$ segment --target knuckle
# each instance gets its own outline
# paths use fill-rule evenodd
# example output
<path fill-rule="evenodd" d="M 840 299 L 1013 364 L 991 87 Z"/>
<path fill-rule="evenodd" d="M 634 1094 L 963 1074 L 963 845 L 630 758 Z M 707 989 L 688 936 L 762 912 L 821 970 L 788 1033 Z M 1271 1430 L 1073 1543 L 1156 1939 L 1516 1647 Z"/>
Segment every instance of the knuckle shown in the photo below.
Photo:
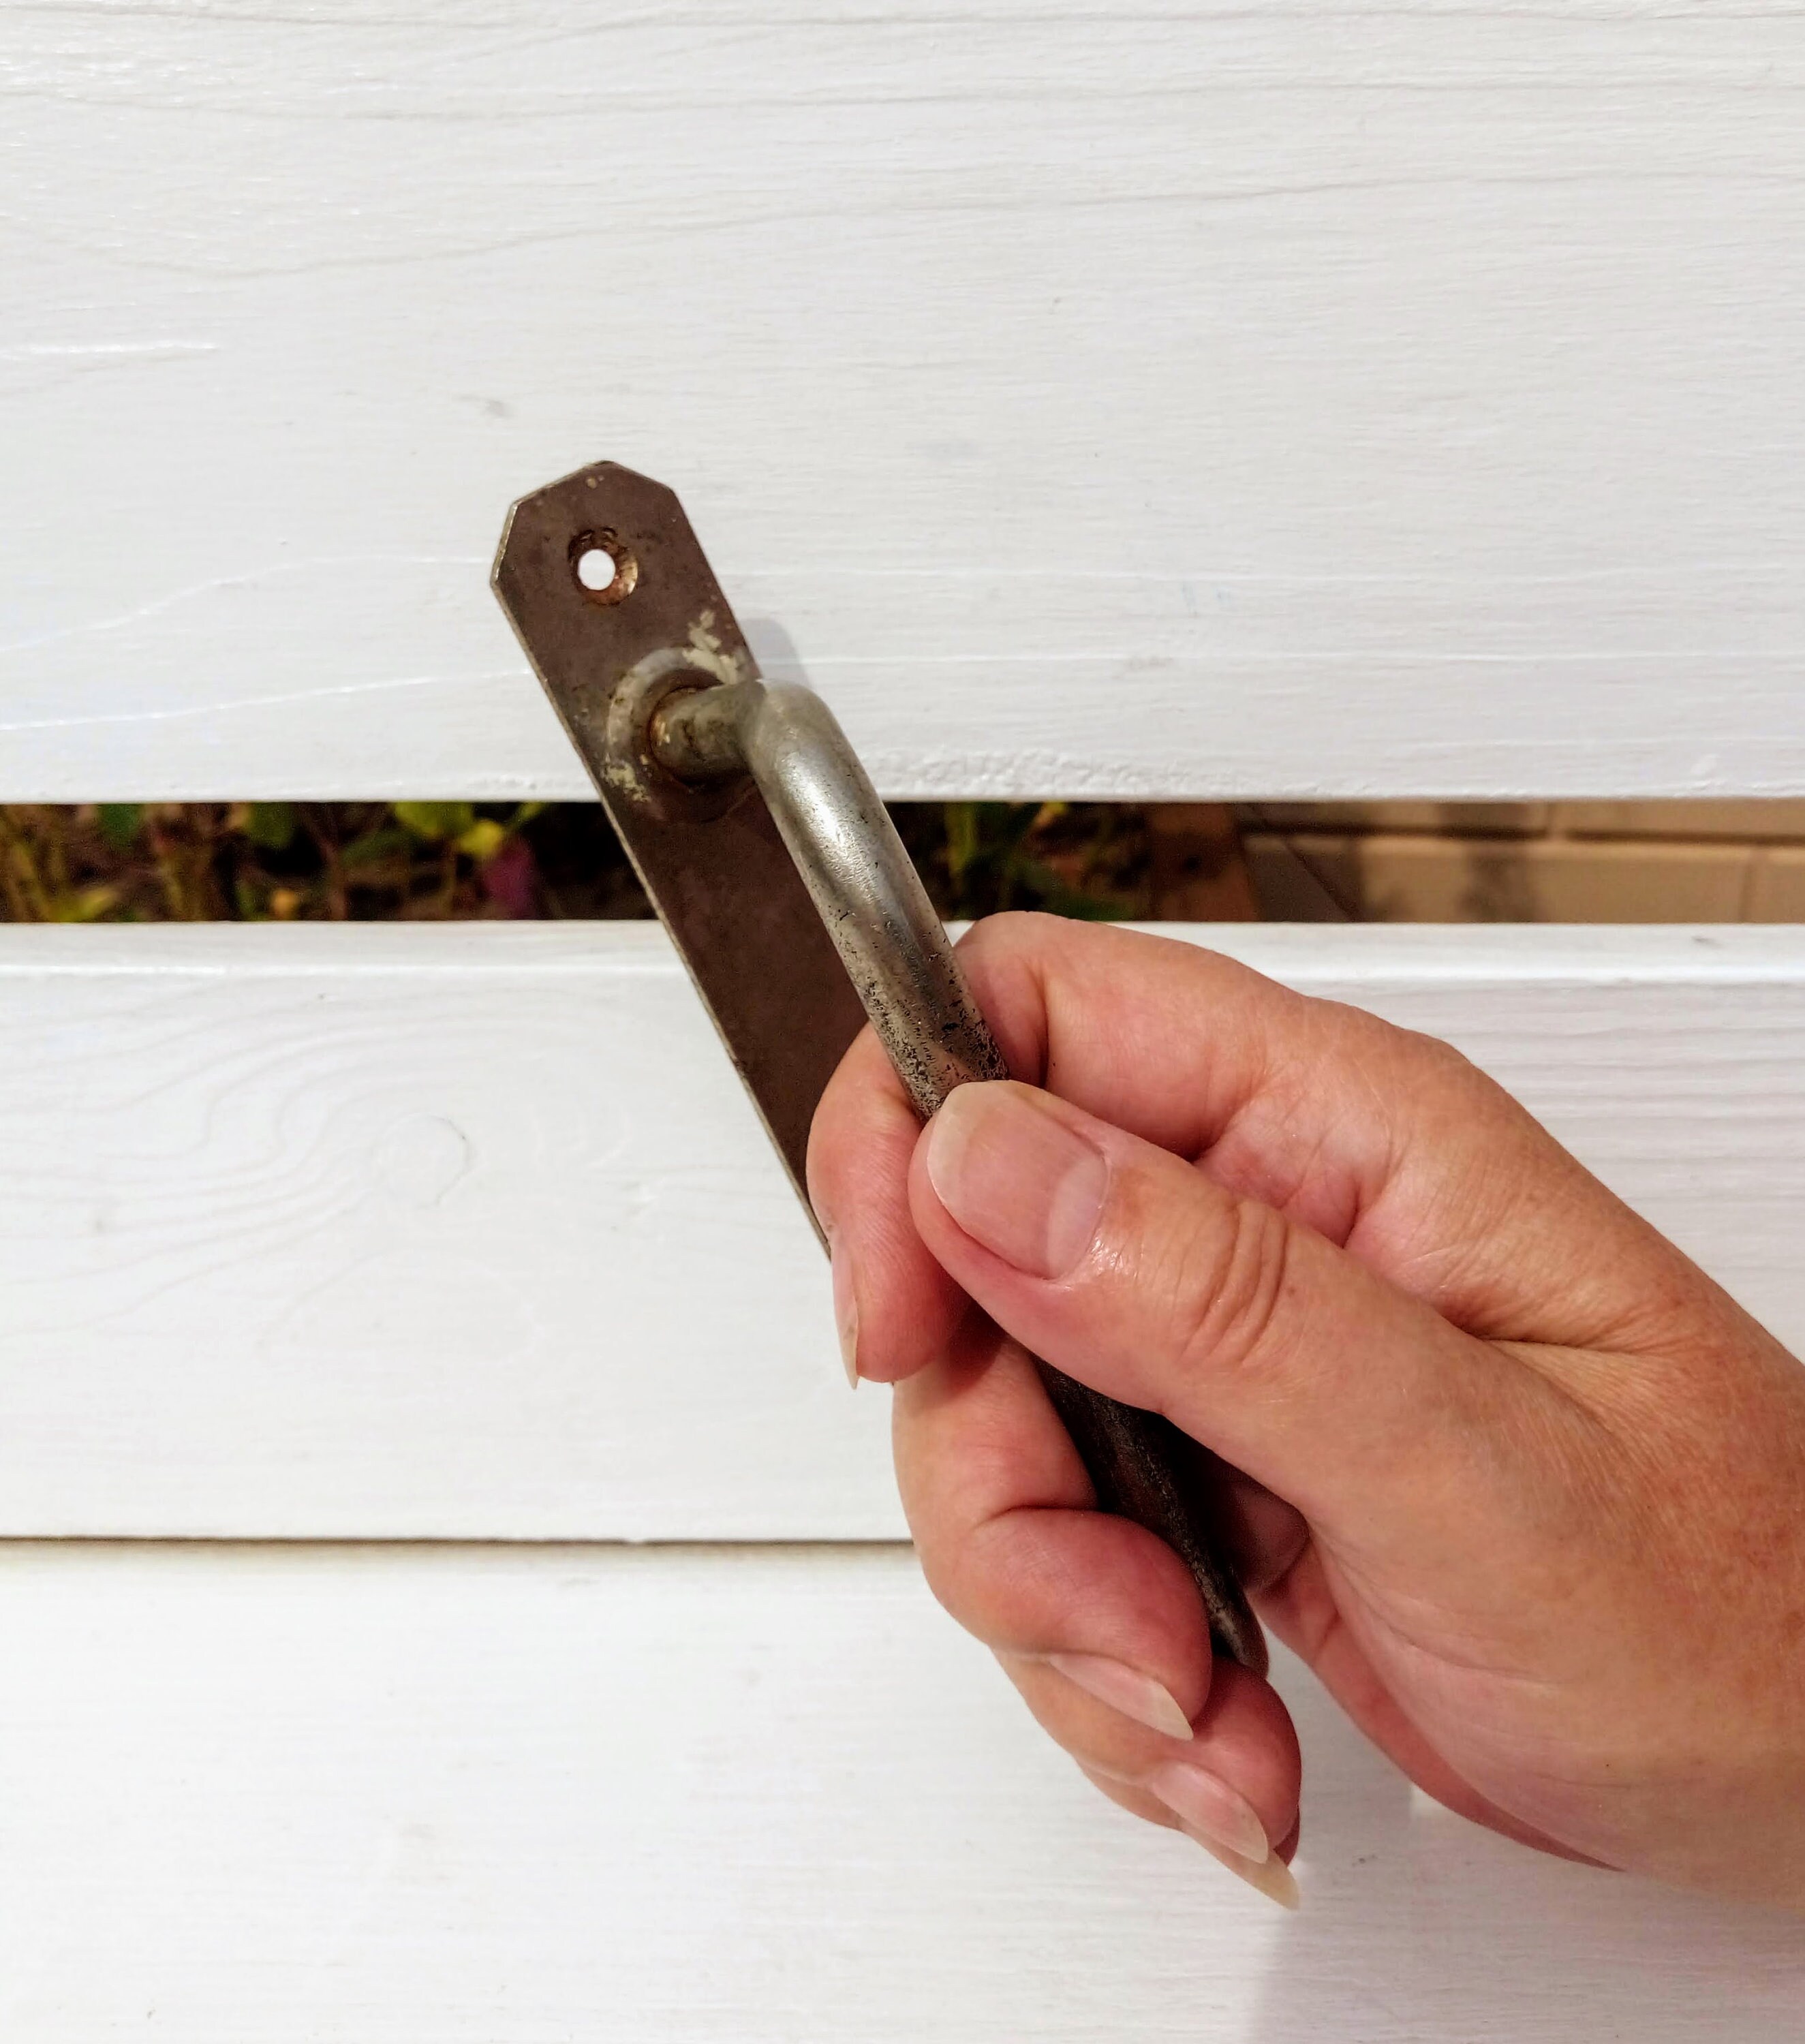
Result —
<path fill-rule="evenodd" d="M 1294 1236 L 1291 1225 L 1275 1210 L 1255 1200 L 1237 1198 L 1228 1201 L 1212 1225 L 1191 1231 L 1178 1249 L 1174 1283 L 1172 1351 L 1179 1370 L 1187 1376 L 1241 1375 L 1258 1369 L 1271 1354 L 1281 1310 L 1287 1293 Z"/>
<path fill-rule="evenodd" d="M 989 964 L 1039 953 L 1058 934 L 1054 926 L 1058 919 L 1034 911 L 1007 910 L 990 914 L 973 923 L 959 939 L 956 947 L 968 966 L 975 962 Z"/>
<path fill-rule="evenodd" d="M 1420 1092 L 1433 1089 L 1461 1099 L 1502 1103 L 1514 1109 L 1516 1105 L 1501 1087 L 1456 1046 L 1441 1038 L 1415 1030 L 1399 1030 L 1393 1049 L 1399 1070 L 1396 1082 Z"/>
<path fill-rule="evenodd" d="M 943 1527 L 924 1540 L 921 1530 L 913 1527 L 924 1579 L 936 1602 L 960 1626 L 986 1644 L 996 1646 L 999 1633 L 995 1618 L 1000 1607 L 1006 1608 L 1016 1596 L 1017 1581 L 1022 1572 L 1020 1555 L 1014 1552 L 1015 1515 L 1005 1512 L 968 1527 Z"/>
<path fill-rule="evenodd" d="M 1045 1079 L 1056 987 L 1065 970 L 1068 931 L 1076 926 L 1039 912 L 1007 911 L 974 923 L 957 947 L 968 979 L 1014 1075 L 1038 1083 Z"/>
<path fill-rule="evenodd" d="M 970 1554 L 956 1542 L 924 1538 L 921 1529 L 912 1523 L 911 1530 L 924 1579 L 935 1602 L 953 1620 L 975 1633 L 977 1629 L 967 1620 L 974 1604 Z"/>

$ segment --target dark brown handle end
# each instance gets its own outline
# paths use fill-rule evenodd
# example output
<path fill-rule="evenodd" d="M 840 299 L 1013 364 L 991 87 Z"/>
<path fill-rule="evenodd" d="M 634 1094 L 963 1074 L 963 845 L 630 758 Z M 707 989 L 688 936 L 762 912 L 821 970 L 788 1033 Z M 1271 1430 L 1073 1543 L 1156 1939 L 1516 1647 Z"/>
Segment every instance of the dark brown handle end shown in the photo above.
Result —
<path fill-rule="evenodd" d="M 1268 1671 L 1266 1639 L 1227 1559 L 1217 1507 L 1218 1485 L 1215 1458 L 1162 1416 L 1119 1403 L 1040 1362 L 1037 1365 L 1047 1393 L 1096 1485 L 1100 1508 L 1135 1520 L 1171 1546 L 1189 1568 L 1204 1600 L 1215 1650 L 1260 1675 Z"/>

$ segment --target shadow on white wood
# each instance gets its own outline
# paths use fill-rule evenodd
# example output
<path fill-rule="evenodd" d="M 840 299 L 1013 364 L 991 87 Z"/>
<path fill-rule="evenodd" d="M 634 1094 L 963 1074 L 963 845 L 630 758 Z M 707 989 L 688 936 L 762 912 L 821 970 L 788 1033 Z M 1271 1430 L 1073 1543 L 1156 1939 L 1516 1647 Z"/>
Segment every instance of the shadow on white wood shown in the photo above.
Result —
<path fill-rule="evenodd" d="M 484 586 L 506 503 L 589 459 L 620 458 L 678 486 L 757 644 L 797 648 L 888 793 L 1603 796 L 1805 791 L 1802 355 L 1805 298 L 1805 10 L 1645 7 L 1586 0 L 1530 11 L 1480 0 L 1115 7 L 970 0 L 935 17 L 812 0 L 705 0 L 680 8 L 337 4 L 276 15 L 179 1 L 152 9 L 49 3 L 0 13 L 0 798 L 582 793 L 582 778 Z"/>
<path fill-rule="evenodd" d="M 879 1539 L 900 1536 L 881 1392 L 848 1395 L 835 1353 L 820 1254 L 686 979 L 655 926 L 0 931 L 0 1533 L 532 1539 Z M 1795 1346 L 1805 1341 L 1798 1217 L 1805 1209 L 1805 931 L 1239 928 L 1196 932 L 1289 981 L 1450 1037 L 1518 1092 L 1578 1154 Z"/>
<path fill-rule="evenodd" d="M 1300 1712 L 1305 1746 L 1304 1912 L 1286 1919 L 1177 1836 L 1138 1827 L 1096 1796 L 1037 1731 L 989 1658 L 933 1606 L 907 1553 L 69 1548 L 0 1549 L 0 2028 L 36 2044 L 167 2035 L 188 2043 L 549 2044 L 574 2038 L 709 2044 L 1143 2040 L 1173 2044 L 1414 2044 L 1423 2037 L 1564 2044 L 1580 2037 L 1792 2044 L 1805 1988 L 1805 1936 L 1795 1922 L 1688 1899 L 1530 1854 L 1419 1806 L 1287 1662 L 1279 1679 Z"/>

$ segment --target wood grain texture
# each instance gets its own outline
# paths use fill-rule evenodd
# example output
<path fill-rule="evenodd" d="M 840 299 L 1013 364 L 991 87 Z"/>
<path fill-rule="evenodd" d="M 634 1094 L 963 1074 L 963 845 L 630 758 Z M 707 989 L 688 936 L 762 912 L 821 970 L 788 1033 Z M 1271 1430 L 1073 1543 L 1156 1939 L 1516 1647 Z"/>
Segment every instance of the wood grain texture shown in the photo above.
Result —
<path fill-rule="evenodd" d="M 506 502 L 587 459 L 616 456 L 676 483 L 772 673 L 811 675 L 890 794 L 1651 796 L 1805 793 L 1805 612 L 1795 565 L 1805 549 L 1805 10 L 1588 0 L 1531 10 L 1467 0 L 1136 6 L 970 0 L 928 13 L 834 0 L 697 0 L 597 12 L 573 0 L 156 7 L 48 0 L 0 12 L 0 797 L 579 793 L 582 780 L 483 586 Z"/>
<path fill-rule="evenodd" d="M 655 926 L 0 930 L 0 1534 L 659 1539 L 882 1539 L 899 1536 L 881 1392 L 847 1394 L 834 1348 L 820 1255 L 689 988 Z M 1798 1216 L 1805 1209 L 1805 932 L 1231 927 L 1189 932 L 1296 983 L 1451 1038 L 1519 1094 L 1561 1138 L 1795 1347 L 1805 1344 Z"/>
<path fill-rule="evenodd" d="M 1278 1675 L 1300 1719 L 1306 1769 L 1302 1914 L 1286 1918 L 1175 1835 L 1141 1828 L 1105 1804 L 1035 1729 L 989 1659 L 932 1605 L 907 1554 L 137 1550 L 0 1550 L 0 1804 L 7 1812 L 0 1871 L 0 2023 L 29 2044 L 89 2044 L 166 2034 L 190 2044 L 997 2044 L 1417 2042 L 1423 2038 L 1565 2044 L 1579 2037 L 1792 2044 L 1805 1989 L 1805 1948 L 1795 1922 L 1682 1898 L 1507 1846 L 1424 1804 L 1346 1727 L 1288 1660 Z"/>

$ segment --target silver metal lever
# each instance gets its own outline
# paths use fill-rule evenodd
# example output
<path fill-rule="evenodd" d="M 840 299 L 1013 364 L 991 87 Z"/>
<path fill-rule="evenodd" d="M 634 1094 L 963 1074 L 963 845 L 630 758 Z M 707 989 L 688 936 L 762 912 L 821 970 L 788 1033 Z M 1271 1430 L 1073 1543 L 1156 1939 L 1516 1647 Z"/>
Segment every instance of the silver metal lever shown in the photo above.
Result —
<path fill-rule="evenodd" d="M 958 1084 L 1008 1076 L 1004 1058 L 974 1000 L 911 858 L 831 711 L 818 695 L 801 686 L 746 681 L 667 696 L 651 719 L 650 751 L 660 764 L 686 782 L 709 783 L 751 773 L 879 1038 L 923 1120 L 929 1119 Z"/>

